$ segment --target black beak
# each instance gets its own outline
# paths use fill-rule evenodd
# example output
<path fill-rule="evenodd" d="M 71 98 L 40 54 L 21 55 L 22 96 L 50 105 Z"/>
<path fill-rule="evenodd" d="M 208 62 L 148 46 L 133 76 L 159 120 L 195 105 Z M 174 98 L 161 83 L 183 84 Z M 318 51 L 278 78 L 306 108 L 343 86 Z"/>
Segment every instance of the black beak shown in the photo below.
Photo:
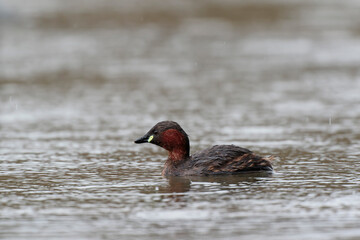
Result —
<path fill-rule="evenodd" d="M 147 143 L 149 138 L 149 136 L 148 135 L 144 135 L 144 136 L 134 141 L 134 142 L 138 144 L 143 143 Z"/>

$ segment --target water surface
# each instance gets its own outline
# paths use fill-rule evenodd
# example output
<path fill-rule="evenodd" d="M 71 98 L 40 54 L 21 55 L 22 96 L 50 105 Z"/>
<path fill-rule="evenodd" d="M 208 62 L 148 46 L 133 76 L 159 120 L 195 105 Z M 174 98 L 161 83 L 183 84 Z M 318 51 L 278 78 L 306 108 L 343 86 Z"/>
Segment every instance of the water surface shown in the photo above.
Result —
<path fill-rule="evenodd" d="M 7 239 L 309 239 L 360 239 L 360 162 L 360 76 L 359 3 L 355 1 L 330 2 L 296 1 L 290 3 L 279 1 L 235 1 L 198 3 L 170 1 L 166 3 L 157 1 L 88 1 L 86 5 L 81 1 L 44 1 L 2 0 L 0 4 L 1 35 L 0 74 L 0 202 L 0 239 Z M 252 174 L 213 177 L 163 178 L 161 172 L 167 152 L 152 145 L 136 145 L 132 142 L 157 122 L 166 119 L 177 120 L 190 136 L 192 152 L 217 144 L 237 144 L 265 156 L 274 155 L 274 174 Z"/>

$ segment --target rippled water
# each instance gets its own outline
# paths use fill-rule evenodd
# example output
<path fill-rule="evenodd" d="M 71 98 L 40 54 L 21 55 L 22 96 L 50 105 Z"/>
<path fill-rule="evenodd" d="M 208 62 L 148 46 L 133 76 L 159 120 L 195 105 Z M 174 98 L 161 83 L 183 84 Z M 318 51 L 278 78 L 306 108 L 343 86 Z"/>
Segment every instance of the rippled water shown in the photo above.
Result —
<path fill-rule="evenodd" d="M 1 34 L 0 69 L 0 197 L 0 239 L 294 239 L 360 239 L 360 127 L 360 20 L 358 16 L 360 5 L 357 1 L 296 1 L 289 3 L 280 1 L 202 2 L 196 3 L 181 1 L 88 1 L 86 5 L 81 1 L 45 1 L 1 0 L 0 5 Z M 251 174 L 218 177 L 164 178 L 160 174 L 167 153 L 152 145 L 136 145 L 132 142 L 157 122 L 166 119 L 177 120 L 189 135 L 193 152 L 215 144 L 237 144 L 260 154 L 278 156 L 274 161 L 275 172 L 271 175 Z"/>

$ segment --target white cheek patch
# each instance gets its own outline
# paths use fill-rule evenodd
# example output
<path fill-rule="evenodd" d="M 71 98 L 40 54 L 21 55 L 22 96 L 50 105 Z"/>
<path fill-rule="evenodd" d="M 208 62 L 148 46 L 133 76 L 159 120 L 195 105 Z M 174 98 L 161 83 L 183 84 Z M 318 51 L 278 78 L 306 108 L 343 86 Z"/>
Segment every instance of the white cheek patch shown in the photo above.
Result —
<path fill-rule="evenodd" d="M 148 139 L 149 144 L 150 143 L 154 137 L 152 134 Z"/>

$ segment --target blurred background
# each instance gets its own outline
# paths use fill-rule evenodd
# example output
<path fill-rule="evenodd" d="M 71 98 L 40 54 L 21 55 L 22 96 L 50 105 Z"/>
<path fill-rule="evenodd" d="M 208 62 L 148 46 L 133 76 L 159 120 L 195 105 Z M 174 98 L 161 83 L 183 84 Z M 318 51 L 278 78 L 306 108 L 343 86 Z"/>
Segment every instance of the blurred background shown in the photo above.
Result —
<path fill-rule="evenodd" d="M 356 0 L 299 1 L 269 0 L 140 1 L 136 0 L 68 0 L 0 0 L 0 202 L 0 238 L 5 239 L 168 239 L 174 237 L 181 239 L 237 239 L 241 236 L 253 239 L 356 239 L 360 236 L 359 178 L 360 136 L 360 2 Z M 274 162 L 276 173 L 271 177 L 255 176 L 227 179 L 179 179 L 170 181 L 159 176 L 167 153 L 150 145 L 134 145 L 133 140 L 142 135 L 157 122 L 166 119 L 178 121 L 190 136 L 192 152 L 215 144 L 237 144 L 263 155 L 274 155 L 278 157 Z"/>

